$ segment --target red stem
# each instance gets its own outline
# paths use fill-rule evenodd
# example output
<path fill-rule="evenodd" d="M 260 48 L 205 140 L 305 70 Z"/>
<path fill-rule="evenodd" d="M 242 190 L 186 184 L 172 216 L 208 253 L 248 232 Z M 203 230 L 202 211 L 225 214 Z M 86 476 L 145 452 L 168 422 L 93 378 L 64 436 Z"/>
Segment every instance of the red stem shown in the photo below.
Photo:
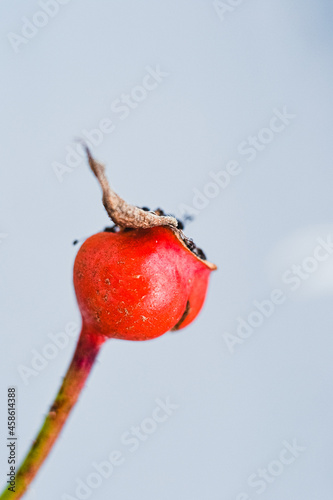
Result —
<path fill-rule="evenodd" d="M 57 396 L 46 417 L 42 427 L 31 448 L 16 475 L 16 479 L 15 492 L 9 491 L 7 487 L 0 497 L 0 500 L 16 500 L 22 497 L 50 452 L 79 396 L 99 352 L 101 346 L 104 342 L 106 338 L 88 332 L 83 325 L 74 355 L 66 375 Z"/>

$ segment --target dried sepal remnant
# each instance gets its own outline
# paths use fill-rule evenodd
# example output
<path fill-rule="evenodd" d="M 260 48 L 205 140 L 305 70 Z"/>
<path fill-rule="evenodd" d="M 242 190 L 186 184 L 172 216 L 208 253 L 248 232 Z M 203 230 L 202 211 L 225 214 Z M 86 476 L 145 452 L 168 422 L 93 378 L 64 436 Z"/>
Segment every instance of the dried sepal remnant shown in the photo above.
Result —
<path fill-rule="evenodd" d="M 178 224 L 177 220 L 171 216 L 164 216 L 156 214 L 152 212 L 143 210 L 126 202 L 115 192 L 111 188 L 105 174 L 105 167 L 94 159 L 89 149 L 86 145 L 85 148 L 87 154 L 90 167 L 98 180 L 101 186 L 103 194 L 103 204 L 111 220 L 118 226 L 122 228 L 148 229 L 148 228 L 160 226 L 167 226 L 177 228 Z"/>
<path fill-rule="evenodd" d="M 184 226 L 183 222 L 172 216 L 166 215 L 163 210 L 159 208 L 154 211 L 150 211 L 147 207 L 139 207 L 131 205 L 121 198 L 110 186 L 105 173 L 105 166 L 94 159 L 87 145 L 84 145 L 87 155 L 89 164 L 91 169 L 98 180 L 103 192 L 103 204 L 109 216 L 115 225 L 110 228 L 106 228 L 105 231 L 110 232 L 115 232 L 132 229 L 148 229 L 153 227 L 166 226 L 170 228 L 181 242 L 194 254 L 201 260 L 206 262 L 211 269 L 216 269 L 216 266 L 207 262 L 204 252 L 196 246 L 192 239 L 188 238 L 182 230 Z"/>

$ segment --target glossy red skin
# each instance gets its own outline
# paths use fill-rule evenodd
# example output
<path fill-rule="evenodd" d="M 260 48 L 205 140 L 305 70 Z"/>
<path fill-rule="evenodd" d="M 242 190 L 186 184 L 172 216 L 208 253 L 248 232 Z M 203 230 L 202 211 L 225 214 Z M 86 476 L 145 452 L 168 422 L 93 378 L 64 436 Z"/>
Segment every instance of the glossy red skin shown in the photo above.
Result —
<path fill-rule="evenodd" d="M 149 229 L 139 229 L 115 233 L 105 232 L 98 233 L 87 239 L 78 252 L 74 266 L 74 284 L 84 326 L 92 332 L 98 333 L 106 337 L 130 340 L 148 340 L 159 336 L 176 327 L 181 328 L 186 326 L 196 317 L 204 303 L 211 269 L 180 242 L 171 229 L 166 227 L 157 227 Z M 187 316 L 177 326 L 187 309 Z"/>

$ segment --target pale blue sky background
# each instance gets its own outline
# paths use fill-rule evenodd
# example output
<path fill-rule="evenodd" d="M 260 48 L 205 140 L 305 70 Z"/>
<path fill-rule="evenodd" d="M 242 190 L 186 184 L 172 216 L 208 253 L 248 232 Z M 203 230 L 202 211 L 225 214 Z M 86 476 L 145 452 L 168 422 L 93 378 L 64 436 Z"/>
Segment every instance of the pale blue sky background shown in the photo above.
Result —
<path fill-rule="evenodd" d="M 113 120 L 116 129 L 92 152 L 107 165 L 109 178 L 118 192 L 132 202 L 177 212 L 181 204 L 191 205 L 195 188 L 203 193 L 211 171 L 218 172 L 234 159 L 243 169 L 200 213 L 186 230 L 220 268 L 213 276 L 206 305 L 198 320 L 185 330 L 145 343 L 109 341 L 103 349 L 99 362 L 61 437 L 26 498 L 61 500 L 66 493 L 75 497 L 76 477 L 84 480 L 94 470 L 91 463 L 105 461 L 112 450 L 121 449 L 126 462 L 88 498 L 122 500 L 234 500 L 244 491 L 243 500 L 270 499 L 332 500 L 332 397 L 333 255 L 293 291 L 281 278 L 287 270 L 312 255 L 318 239 L 333 235 L 332 187 L 333 81 L 332 3 L 318 0 L 246 0 L 221 20 L 210 1 L 71 1 L 15 53 L 7 37 L 10 32 L 20 34 L 25 17 L 31 20 L 40 8 L 37 1 L 3 1 L 0 6 L 1 96 L 1 174 L 0 193 L 1 325 L 0 470 L 7 472 L 5 443 L 6 393 L 8 385 L 18 386 L 19 457 L 24 456 L 58 388 L 74 349 L 74 340 L 25 386 L 17 370 L 20 365 L 31 366 L 32 348 L 40 352 L 50 341 L 48 334 L 63 331 L 68 322 L 81 322 L 70 279 L 76 250 L 71 241 L 94 234 L 108 223 L 97 186 L 84 161 L 59 182 L 51 165 L 65 161 L 66 149 L 86 129 L 94 129 L 104 117 Z M 252 302 L 266 299 L 276 287 L 282 290 L 287 300 L 231 354 L 225 341 L 226 331 L 235 335 L 238 317 L 246 318 L 255 308 Z M 168 397 L 180 407 L 133 454 L 121 442 L 121 434 L 151 415 L 156 405 L 155 399 Z M 248 477 L 278 458 L 284 442 L 294 440 L 307 449 L 270 484 L 261 496 L 247 483 Z M 125 120 L 111 110 L 111 103 L 141 83 L 150 65 L 169 74 Z M 268 125 L 276 108 L 283 109 L 296 116 L 250 163 L 238 150 L 239 144 Z"/>

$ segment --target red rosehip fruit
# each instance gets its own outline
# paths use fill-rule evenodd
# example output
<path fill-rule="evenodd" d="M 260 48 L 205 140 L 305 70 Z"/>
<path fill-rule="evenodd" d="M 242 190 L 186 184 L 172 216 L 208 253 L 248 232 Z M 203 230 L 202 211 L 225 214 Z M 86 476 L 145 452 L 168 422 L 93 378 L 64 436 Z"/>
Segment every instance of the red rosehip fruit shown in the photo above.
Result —
<path fill-rule="evenodd" d="M 145 340 L 157 337 L 172 329 L 178 329 L 187 325 L 197 316 L 204 302 L 212 265 L 196 256 L 176 235 L 169 227 L 160 226 L 147 229 L 136 229 L 114 233 L 102 232 L 90 237 L 82 246 L 77 255 L 74 267 L 74 285 L 83 321 L 88 330 L 100 333 L 105 336 L 131 340 Z"/>
<path fill-rule="evenodd" d="M 138 341 L 152 339 L 172 330 L 183 328 L 193 321 L 203 306 L 207 290 L 210 273 L 217 267 L 205 260 L 204 254 L 178 229 L 178 221 L 172 217 L 164 216 L 163 211 L 150 212 L 129 205 L 110 189 L 104 173 L 104 167 L 96 162 L 87 149 L 90 166 L 101 184 L 103 191 L 103 201 L 107 211 L 116 225 L 112 232 L 102 232 L 94 235 L 86 240 L 78 252 L 74 266 L 74 286 L 85 330 L 99 334 L 107 338 L 114 338 Z"/>

